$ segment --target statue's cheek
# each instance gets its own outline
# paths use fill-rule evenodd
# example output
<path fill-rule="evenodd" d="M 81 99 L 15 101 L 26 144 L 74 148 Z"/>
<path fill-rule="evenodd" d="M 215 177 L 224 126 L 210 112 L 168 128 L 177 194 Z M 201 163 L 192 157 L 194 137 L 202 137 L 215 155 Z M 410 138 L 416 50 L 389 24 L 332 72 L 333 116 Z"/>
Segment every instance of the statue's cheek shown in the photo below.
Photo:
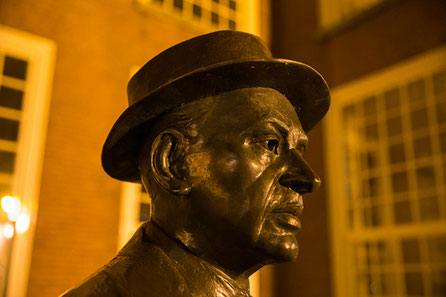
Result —
<path fill-rule="evenodd" d="M 221 155 L 222 156 L 217 156 L 216 162 L 215 163 L 216 171 L 220 171 L 223 174 L 231 174 L 235 173 L 238 169 L 239 167 L 240 159 L 238 155 L 232 152 L 226 152 Z"/>

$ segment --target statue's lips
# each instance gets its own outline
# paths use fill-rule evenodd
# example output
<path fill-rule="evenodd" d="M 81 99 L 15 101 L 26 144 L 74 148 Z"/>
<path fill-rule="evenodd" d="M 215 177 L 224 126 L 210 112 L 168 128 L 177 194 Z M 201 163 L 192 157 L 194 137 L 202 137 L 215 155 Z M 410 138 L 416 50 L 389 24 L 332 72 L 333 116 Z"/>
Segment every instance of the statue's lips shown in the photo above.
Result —
<path fill-rule="evenodd" d="M 292 215 L 297 217 L 298 216 L 302 213 L 303 209 L 303 205 L 299 203 L 291 203 L 281 207 L 277 207 L 272 210 L 271 209 L 271 213 L 288 213 Z"/>
<path fill-rule="evenodd" d="M 297 203 L 295 204 L 290 204 L 286 206 L 274 209 L 270 212 L 278 223 L 285 228 L 297 231 L 301 229 L 301 223 L 298 217 L 301 213 L 303 209 L 303 205 Z"/>

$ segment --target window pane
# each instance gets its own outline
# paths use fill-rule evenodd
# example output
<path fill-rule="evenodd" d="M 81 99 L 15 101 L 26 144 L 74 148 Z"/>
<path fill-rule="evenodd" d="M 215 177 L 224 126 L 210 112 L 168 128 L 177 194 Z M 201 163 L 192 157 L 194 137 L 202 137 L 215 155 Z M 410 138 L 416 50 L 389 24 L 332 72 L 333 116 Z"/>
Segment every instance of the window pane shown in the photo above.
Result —
<path fill-rule="evenodd" d="M 407 296 L 423 296 L 424 294 L 424 290 L 422 278 L 422 274 L 419 272 L 412 272 L 410 273 L 406 273 L 405 275 L 406 291 Z"/>
<path fill-rule="evenodd" d="M 431 188 L 435 186 L 435 177 L 434 168 L 431 166 L 427 166 L 423 167 L 417 168 L 416 172 L 417 176 L 417 180 L 418 188 L 423 189 L 427 188 Z"/>
<path fill-rule="evenodd" d="M 230 0 L 229 3 L 229 5 L 230 9 L 235 10 L 236 10 L 236 2 L 232 0 Z"/>
<path fill-rule="evenodd" d="M 380 193 L 380 179 L 378 178 L 369 178 L 369 192 L 371 197 L 377 197 Z"/>
<path fill-rule="evenodd" d="M 1 86 L 0 91 L 0 106 L 2 106 L 19 110 L 22 108 L 23 92 L 19 90 L 13 89 L 5 86 Z"/>
<path fill-rule="evenodd" d="M 193 12 L 194 16 L 200 18 L 202 14 L 202 12 L 201 7 L 195 4 L 193 6 Z"/>
<path fill-rule="evenodd" d="M 0 172 L 9 174 L 13 173 L 14 169 L 15 153 L 10 152 L 0 151 Z"/>
<path fill-rule="evenodd" d="M 442 297 L 446 296 L 446 270 L 442 269 L 444 270 L 436 271 L 432 272 L 431 283 L 433 296 L 438 297 Z"/>
<path fill-rule="evenodd" d="M 381 291 L 384 296 L 391 296 L 396 293 L 396 288 L 395 275 L 390 273 L 383 273 L 381 278 L 382 280 L 382 286 Z"/>
<path fill-rule="evenodd" d="M 355 106 L 356 105 L 350 104 L 352 105 L 345 106 L 343 109 L 343 119 L 345 122 L 349 122 L 349 121 L 354 119 L 356 111 Z"/>
<path fill-rule="evenodd" d="M 232 30 L 236 30 L 236 22 L 232 20 L 229 20 L 229 28 Z"/>
<path fill-rule="evenodd" d="M 407 172 L 397 172 L 399 173 L 394 173 L 392 176 L 392 184 L 393 192 L 403 192 L 408 191 L 408 185 L 407 176 Z"/>
<path fill-rule="evenodd" d="M 446 102 L 441 102 L 436 105 L 437 121 L 438 123 L 442 123 L 446 122 Z"/>
<path fill-rule="evenodd" d="M 389 157 L 390 163 L 395 163 L 404 162 L 406 158 L 405 157 L 405 153 L 404 144 L 400 143 L 398 144 L 397 144 L 389 146 Z"/>
<path fill-rule="evenodd" d="M 212 12 L 211 16 L 211 20 L 213 24 L 218 25 L 219 23 L 219 15 L 217 13 L 213 12 Z"/>
<path fill-rule="evenodd" d="M 425 90 L 424 81 L 422 80 L 418 80 L 408 84 L 408 92 L 409 100 L 412 102 L 423 101 L 425 98 Z"/>
<path fill-rule="evenodd" d="M 387 110 L 388 110 L 399 107 L 400 104 L 399 91 L 398 89 L 393 89 L 388 91 L 384 94 L 385 106 Z"/>
<path fill-rule="evenodd" d="M 365 135 L 367 140 L 374 140 L 378 139 L 378 125 L 375 123 L 371 124 L 370 124 L 365 127 Z"/>
<path fill-rule="evenodd" d="M 375 97 L 371 97 L 366 99 L 363 101 L 363 108 L 364 115 L 365 117 L 370 116 L 376 115 L 377 109 L 376 103 L 376 99 Z"/>
<path fill-rule="evenodd" d="M 383 224 L 382 217 L 383 208 L 380 206 L 372 206 L 371 209 L 371 225 L 374 226 L 378 226 Z"/>
<path fill-rule="evenodd" d="M 410 203 L 409 201 L 402 201 L 398 202 L 394 202 L 394 220 L 396 224 L 406 223 L 410 222 L 412 220 L 412 216 L 411 212 Z"/>
<path fill-rule="evenodd" d="M 15 141 L 17 141 L 18 134 L 19 122 L 18 121 L 1 118 L 0 119 L 0 139 Z"/>
<path fill-rule="evenodd" d="M 436 195 L 432 197 L 422 198 L 419 200 L 420 210 L 420 216 L 422 220 L 426 221 L 431 220 L 435 220 L 439 219 L 439 215 L 438 202 Z"/>
<path fill-rule="evenodd" d="M 423 109 L 416 110 L 411 113 L 411 125 L 413 130 L 416 130 L 429 127 L 428 126 L 428 118 L 427 111 L 424 107 Z"/>
<path fill-rule="evenodd" d="M 424 137 L 422 137 L 414 140 L 413 144 L 414 148 L 414 153 L 416 158 L 431 156 L 432 152 L 431 145 L 430 137 L 428 136 Z"/>
<path fill-rule="evenodd" d="M 402 133 L 402 126 L 401 117 L 399 116 L 391 118 L 389 118 L 387 120 L 387 130 L 388 136 L 392 136 L 399 135 Z"/>
<path fill-rule="evenodd" d="M 420 253 L 419 240 L 417 239 L 405 239 L 401 241 L 401 246 L 404 263 L 419 263 L 421 259 L 420 257 Z"/>
<path fill-rule="evenodd" d="M 379 259 L 380 265 L 382 265 L 391 264 L 393 256 L 390 244 L 389 243 L 384 241 L 380 241 L 377 246 L 378 250 Z"/>
<path fill-rule="evenodd" d="M 175 8 L 181 11 L 183 10 L 183 0 L 174 0 L 174 8 Z"/>
<path fill-rule="evenodd" d="M 443 72 L 439 72 L 433 75 L 434 92 L 437 96 L 438 95 L 446 93 L 446 71 L 441 71 Z"/>
<path fill-rule="evenodd" d="M 431 262 L 434 263 L 443 264 L 441 263 L 446 264 L 446 235 L 432 237 L 428 238 L 429 257 Z"/>
<path fill-rule="evenodd" d="M 5 62 L 3 72 L 3 74 L 9 76 L 20 79 L 26 79 L 27 65 L 27 61 L 20 59 L 8 56 L 5 57 Z"/>

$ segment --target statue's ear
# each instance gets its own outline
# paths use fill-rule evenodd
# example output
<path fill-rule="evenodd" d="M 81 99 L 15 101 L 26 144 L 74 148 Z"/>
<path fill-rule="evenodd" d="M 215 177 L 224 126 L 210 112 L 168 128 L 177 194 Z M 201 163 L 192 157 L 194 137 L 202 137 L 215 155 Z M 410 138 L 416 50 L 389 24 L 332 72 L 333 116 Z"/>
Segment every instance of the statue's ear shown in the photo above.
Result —
<path fill-rule="evenodd" d="M 166 190 L 177 195 L 185 195 L 189 193 L 191 189 L 190 185 L 187 181 L 184 170 L 181 169 L 181 165 L 187 144 L 187 140 L 183 134 L 173 129 L 168 129 L 158 135 L 152 144 L 151 155 L 151 167 L 152 173 L 156 181 Z"/>

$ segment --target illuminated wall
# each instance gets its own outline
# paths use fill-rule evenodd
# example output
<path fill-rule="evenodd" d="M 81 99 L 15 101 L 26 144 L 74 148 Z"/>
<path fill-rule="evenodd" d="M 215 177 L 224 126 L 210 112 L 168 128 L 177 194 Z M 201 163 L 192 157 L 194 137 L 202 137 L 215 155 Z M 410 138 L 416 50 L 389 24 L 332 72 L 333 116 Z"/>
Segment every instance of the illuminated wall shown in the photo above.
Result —
<path fill-rule="evenodd" d="M 269 32 L 267 1 L 230 1 L 226 3 L 215 1 L 201 1 L 199 18 L 198 5 L 193 6 L 193 1 L 153 1 L 169 8 L 171 12 L 146 6 L 150 1 L 125 0 L 113 1 L 59 1 L 53 0 L 31 1 L 4 0 L 0 2 L 0 24 L 53 41 L 57 49 L 49 110 L 48 127 L 44 153 L 40 191 L 37 195 L 36 220 L 30 223 L 35 233 L 32 250 L 27 296 L 56 296 L 76 284 L 106 263 L 116 254 L 118 243 L 118 226 L 122 183 L 112 179 L 103 172 L 100 162 L 101 149 L 107 135 L 114 122 L 127 106 L 126 87 L 132 68 L 142 65 L 159 52 L 185 39 L 227 26 L 241 28 L 252 32 L 254 27 L 259 29 L 255 32 L 268 40 Z M 247 21 L 255 13 L 261 14 L 262 21 L 254 24 Z M 182 18 L 182 14 L 194 19 L 194 23 Z M 246 11 L 254 3 L 255 11 Z M 7 193 L 13 188 L 5 188 Z"/>
<path fill-rule="evenodd" d="M 1 1 L 0 6 L 0 22 L 5 25 L 51 39 L 57 43 L 57 55 L 42 178 L 29 283 L 28 296 L 56 296 L 80 281 L 112 258 L 116 254 L 120 191 L 120 183 L 108 177 L 102 170 L 100 162 L 101 147 L 112 124 L 126 106 L 126 87 L 131 66 L 144 64 L 148 59 L 167 47 L 202 32 L 163 17 L 149 14 L 143 15 L 134 10 L 132 1 L 47 1 Z"/>

